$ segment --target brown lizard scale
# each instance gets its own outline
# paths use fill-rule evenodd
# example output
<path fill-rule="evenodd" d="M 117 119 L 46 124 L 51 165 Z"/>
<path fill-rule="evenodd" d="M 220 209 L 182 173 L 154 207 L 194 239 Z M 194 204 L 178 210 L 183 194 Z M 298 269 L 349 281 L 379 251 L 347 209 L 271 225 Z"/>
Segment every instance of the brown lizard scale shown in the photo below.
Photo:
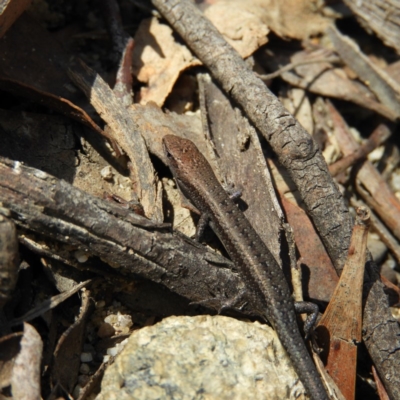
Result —
<path fill-rule="evenodd" d="M 312 399 L 317 400 L 329 400 L 319 375 L 308 352 L 297 324 L 293 300 L 284 274 L 273 256 L 243 214 L 229 197 L 218 181 L 211 167 L 192 141 L 172 135 L 166 135 L 163 139 L 163 144 L 170 168 L 182 192 L 198 209 L 202 213 L 210 218 L 214 230 L 224 245 L 232 260 L 240 271 L 242 276 L 251 295 L 261 299 L 265 307 L 265 316 L 273 326 L 277 333 L 293 364 L 296 371 Z"/>

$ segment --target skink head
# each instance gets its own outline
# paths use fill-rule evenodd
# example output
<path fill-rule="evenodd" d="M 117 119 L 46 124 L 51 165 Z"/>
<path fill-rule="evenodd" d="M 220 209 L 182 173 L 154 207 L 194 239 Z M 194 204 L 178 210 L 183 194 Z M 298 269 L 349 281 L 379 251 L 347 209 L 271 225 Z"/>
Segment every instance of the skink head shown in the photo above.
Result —
<path fill-rule="evenodd" d="M 163 145 L 166 156 L 167 157 L 169 166 L 175 178 L 184 182 L 186 184 L 188 180 L 192 182 L 196 181 L 196 177 L 212 172 L 211 168 L 205 158 L 200 152 L 193 142 L 187 139 L 172 135 L 167 135 L 163 137 Z"/>

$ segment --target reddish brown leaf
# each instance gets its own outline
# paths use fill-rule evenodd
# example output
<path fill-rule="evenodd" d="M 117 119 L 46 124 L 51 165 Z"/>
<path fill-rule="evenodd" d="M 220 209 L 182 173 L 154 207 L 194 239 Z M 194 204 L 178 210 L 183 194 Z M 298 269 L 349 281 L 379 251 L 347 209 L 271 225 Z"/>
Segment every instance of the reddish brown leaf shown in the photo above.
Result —
<path fill-rule="evenodd" d="M 296 244 L 301 257 L 298 262 L 303 268 L 303 278 L 309 278 L 303 280 L 303 285 L 307 286 L 302 288 L 310 298 L 328 302 L 330 299 L 338 281 L 338 278 L 332 263 L 314 227 L 305 212 L 299 207 L 288 200 L 281 196 L 281 202 L 289 223 L 293 228 Z M 309 273 L 308 277 L 305 272 Z"/>
<path fill-rule="evenodd" d="M 382 400 L 390 400 L 388 395 L 383 385 L 375 368 L 373 367 L 372 366 L 372 370 L 375 381 L 377 386 L 377 390 L 379 395 L 379 398 Z"/>
<path fill-rule="evenodd" d="M 332 298 L 324 314 L 319 323 L 317 330 L 319 340 L 324 350 L 321 358 L 325 358 L 327 371 L 336 383 L 347 400 L 354 399 L 357 359 L 357 343 L 361 343 L 362 313 L 362 293 L 369 220 L 369 210 L 360 207 L 357 211 L 357 220 L 354 227 L 347 260 L 340 279 Z"/>

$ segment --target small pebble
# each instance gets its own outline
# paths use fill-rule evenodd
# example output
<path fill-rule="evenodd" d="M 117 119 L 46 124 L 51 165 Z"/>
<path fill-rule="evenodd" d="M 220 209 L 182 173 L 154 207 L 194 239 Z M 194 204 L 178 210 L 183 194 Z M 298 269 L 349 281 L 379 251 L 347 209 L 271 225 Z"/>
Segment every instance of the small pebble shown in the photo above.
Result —
<path fill-rule="evenodd" d="M 82 390 L 82 386 L 79 384 L 77 384 L 74 389 L 72 395 L 74 399 L 77 399 L 79 396 Z"/>
<path fill-rule="evenodd" d="M 90 370 L 90 368 L 88 364 L 84 363 L 82 363 L 79 370 L 80 372 L 81 373 L 86 375 L 89 374 Z"/>
<path fill-rule="evenodd" d="M 103 362 L 106 363 L 110 360 L 111 356 L 109 355 L 105 355 L 103 358 Z"/>
<path fill-rule="evenodd" d="M 82 352 L 80 358 L 82 363 L 91 362 L 93 361 L 93 358 L 92 354 L 87 352 Z"/>
<path fill-rule="evenodd" d="M 396 267 L 396 262 L 391 258 L 389 258 L 382 264 L 381 269 L 381 274 L 387 279 L 394 284 L 397 285 L 398 281 L 397 280 L 397 275 L 395 271 L 394 270 L 395 265 Z"/>
<path fill-rule="evenodd" d="M 88 253 L 82 250 L 78 250 L 74 252 L 74 255 L 78 262 L 81 263 L 85 263 L 89 258 Z"/>
<path fill-rule="evenodd" d="M 100 172 L 101 175 L 104 180 L 112 180 L 113 176 L 114 175 L 110 166 L 105 166 Z"/>
<path fill-rule="evenodd" d="M 118 349 L 115 347 L 111 347 L 113 348 L 108 348 L 107 351 L 107 355 L 115 357 L 118 353 Z"/>

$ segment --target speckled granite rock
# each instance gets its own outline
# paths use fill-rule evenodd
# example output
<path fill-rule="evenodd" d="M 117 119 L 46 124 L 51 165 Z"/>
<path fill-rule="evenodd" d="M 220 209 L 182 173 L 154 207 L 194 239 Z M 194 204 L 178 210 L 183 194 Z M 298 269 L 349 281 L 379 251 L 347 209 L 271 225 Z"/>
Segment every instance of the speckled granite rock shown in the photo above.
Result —
<path fill-rule="evenodd" d="M 267 326 L 256 323 L 249 323 L 222 316 L 198 316 L 196 317 L 170 317 L 153 326 L 144 328 L 133 333 L 123 351 L 117 357 L 115 363 L 108 368 L 102 382 L 102 390 L 95 400 L 162 399 L 280 399 L 305 399 L 303 387 L 295 374 L 285 353 L 273 330 Z"/>

